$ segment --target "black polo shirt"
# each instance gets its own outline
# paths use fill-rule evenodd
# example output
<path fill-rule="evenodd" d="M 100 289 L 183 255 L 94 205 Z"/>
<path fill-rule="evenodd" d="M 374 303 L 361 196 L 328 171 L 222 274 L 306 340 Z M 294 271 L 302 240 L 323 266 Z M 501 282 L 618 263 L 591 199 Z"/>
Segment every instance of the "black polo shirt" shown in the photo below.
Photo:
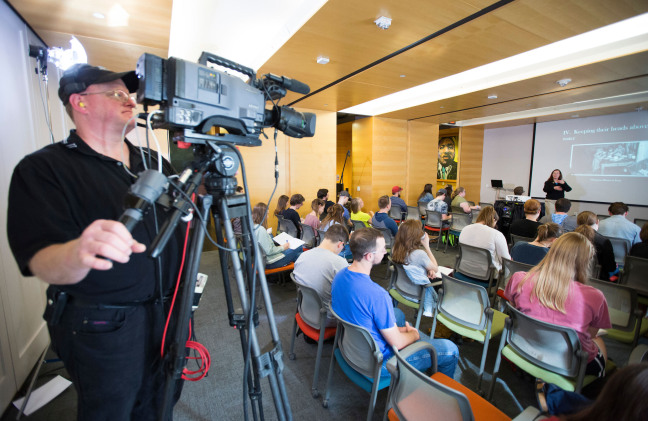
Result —
<path fill-rule="evenodd" d="M 29 260 L 40 250 L 51 245 L 63 243 L 78 238 L 88 225 L 98 219 L 117 220 L 124 211 L 123 203 L 129 188 L 135 180 L 123 167 L 122 163 L 98 153 L 91 148 L 72 130 L 67 140 L 46 147 L 23 158 L 14 170 L 10 186 L 7 229 L 10 246 L 23 275 L 33 276 L 28 267 Z M 155 260 L 148 257 L 147 252 L 132 254 L 129 262 L 125 264 L 115 262 L 112 269 L 107 271 L 91 270 L 84 280 L 76 284 L 60 287 L 73 295 L 96 303 L 119 303 L 143 300 L 159 295 Z M 186 224 L 180 223 L 161 256 L 162 262 L 163 293 L 169 292 L 178 271 L 183 234 Z M 152 207 L 147 214 L 133 230 L 133 237 L 148 247 L 156 236 Z M 131 173 L 137 174 L 144 169 L 140 149 L 126 141 L 130 152 Z M 157 204 L 158 227 L 164 222 L 168 214 Z M 168 176 L 174 172 L 170 164 L 164 159 L 163 170 Z M 157 153 L 152 153 L 153 168 L 157 168 Z"/>

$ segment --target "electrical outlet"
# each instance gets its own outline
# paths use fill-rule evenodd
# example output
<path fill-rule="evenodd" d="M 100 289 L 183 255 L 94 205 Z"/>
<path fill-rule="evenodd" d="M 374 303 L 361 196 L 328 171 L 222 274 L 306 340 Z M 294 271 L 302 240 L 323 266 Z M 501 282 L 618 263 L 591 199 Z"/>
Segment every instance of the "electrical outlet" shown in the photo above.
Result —
<path fill-rule="evenodd" d="M 359 193 L 360 189 L 360 186 L 357 186 L 357 190 Z"/>

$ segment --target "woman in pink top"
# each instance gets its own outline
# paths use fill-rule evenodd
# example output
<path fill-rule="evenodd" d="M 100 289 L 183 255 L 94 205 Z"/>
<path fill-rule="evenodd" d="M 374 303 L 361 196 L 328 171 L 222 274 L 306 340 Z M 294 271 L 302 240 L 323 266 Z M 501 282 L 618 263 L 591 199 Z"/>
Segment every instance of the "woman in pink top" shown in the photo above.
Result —
<path fill-rule="evenodd" d="M 607 354 L 603 340 L 597 336 L 598 330 L 611 327 L 607 303 L 601 291 L 585 284 L 589 277 L 590 262 L 595 253 L 595 249 L 586 237 L 574 232 L 563 235 L 555 241 L 544 259 L 536 266 L 528 272 L 518 272 L 514 274 L 505 289 L 505 294 L 513 306 L 527 315 L 546 322 L 571 328 L 576 331 L 584 351 L 588 352 L 588 363 L 586 374 L 604 377 Z"/>
<path fill-rule="evenodd" d="M 320 215 L 323 213 L 325 205 L 325 201 L 317 198 L 312 201 L 311 206 L 312 210 L 305 218 L 304 223 L 311 226 L 316 233 L 320 226 Z"/>

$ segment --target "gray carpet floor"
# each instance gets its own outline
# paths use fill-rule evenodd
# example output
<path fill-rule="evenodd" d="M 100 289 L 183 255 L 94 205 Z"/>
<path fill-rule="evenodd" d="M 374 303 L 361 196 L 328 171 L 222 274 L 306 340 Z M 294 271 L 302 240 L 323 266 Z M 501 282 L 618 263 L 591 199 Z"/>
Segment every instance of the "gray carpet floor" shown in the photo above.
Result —
<path fill-rule="evenodd" d="M 209 277 L 200 305 L 195 314 L 195 331 L 197 338 L 210 352 L 212 361 L 208 376 L 199 382 L 186 382 L 181 398 L 174 410 L 174 420 L 242 420 L 244 403 L 250 411 L 249 419 L 253 419 L 248 398 L 243 392 L 243 360 L 239 332 L 229 326 L 218 252 L 212 251 L 203 253 L 200 270 Z M 306 343 L 300 335 L 295 342 L 296 360 L 288 360 L 296 300 L 295 285 L 289 281 L 269 284 L 269 294 L 283 351 L 283 378 L 294 420 L 365 420 L 370 395 L 352 383 L 335 365 L 328 409 L 322 407 L 322 397 L 315 399 L 310 395 L 317 346 Z M 528 406 L 536 406 L 533 379 L 503 362 L 492 402 L 509 416 L 514 417 Z M 454 379 L 476 391 L 477 375 L 483 344 L 466 340 L 459 347 L 461 359 Z M 72 387 L 25 420 L 75 420 L 76 393 Z M 256 330 L 260 347 L 264 349 L 272 345 L 266 303 L 259 302 L 259 325 Z M 260 379 L 264 420 L 277 419 L 268 377 Z M 609 356 L 620 366 L 626 365 L 631 346 L 606 339 Z M 318 388 L 323 396 L 329 367 L 332 344 L 328 343 L 324 345 Z M 499 340 L 493 340 L 490 345 L 482 388 L 488 390 Z M 57 374 L 66 375 L 60 363 L 51 363 L 42 368 L 37 384 L 44 383 Z M 389 272 L 386 264 L 380 264 L 372 272 L 372 280 L 386 287 L 389 281 Z M 446 253 L 432 249 L 440 265 L 453 267 L 457 250 L 451 249 Z M 374 420 L 382 420 L 387 396 L 387 389 L 379 391 Z M 5 411 L 0 421 L 15 419 L 17 411 L 12 406 Z M 430 318 L 422 317 L 421 330 L 428 334 L 433 322 Z M 408 319 L 413 323 L 415 315 L 412 309 L 403 309 Z M 235 283 L 231 278 L 234 300 L 238 304 L 238 294 Z M 594 395 L 600 384 L 584 391 Z"/>

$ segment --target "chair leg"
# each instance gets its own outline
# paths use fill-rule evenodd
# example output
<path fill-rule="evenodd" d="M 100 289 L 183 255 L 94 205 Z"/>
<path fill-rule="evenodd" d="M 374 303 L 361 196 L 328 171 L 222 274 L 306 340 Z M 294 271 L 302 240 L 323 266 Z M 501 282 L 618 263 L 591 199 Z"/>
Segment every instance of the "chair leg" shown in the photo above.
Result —
<path fill-rule="evenodd" d="M 316 358 L 315 369 L 313 380 L 313 384 L 311 390 L 313 398 L 317 398 L 321 395 L 318 390 L 318 386 L 319 372 L 324 340 L 326 315 L 324 314 L 320 321 L 320 333 L 318 342 L 318 346 Z"/>
<path fill-rule="evenodd" d="M 338 323 L 338 327 L 334 341 L 331 355 L 331 359 L 329 367 L 329 371 L 326 384 L 326 390 L 322 405 L 324 408 L 328 408 L 329 399 L 330 395 L 332 378 L 335 361 L 335 351 L 337 347 L 338 341 L 341 331 L 341 325 L 342 324 Z"/>
<path fill-rule="evenodd" d="M 294 352 L 294 348 L 295 340 L 297 333 L 297 322 L 296 317 L 295 315 L 292 332 L 292 336 L 290 348 L 289 357 L 290 360 L 295 360 L 296 356 Z"/>
<path fill-rule="evenodd" d="M 415 327 L 418 331 L 419 329 L 420 323 L 423 311 L 423 303 L 422 299 L 419 303 L 419 309 L 418 307 L 417 317 L 415 325 Z"/>
<path fill-rule="evenodd" d="M 380 375 L 378 374 L 374 379 L 372 389 L 369 408 L 368 407 L 367 421 L 372 421 L 373 419 L 373 415 L 377 398 L 378 387 L 380 382 Z M 377 372 L 380 373 L 380 371 Z"/>
<path fill-rule="evenodd" d="M 492 378 L 487 397 L 487 400 L 492 401 L 492 398 L 495 386 L 500 365 L 501 361 L 501 353 L 506 341 L 507 330 L 505 329 L 501 337 L 500 344 L 497 355 L 496 360 L 493 371 Z"/>

